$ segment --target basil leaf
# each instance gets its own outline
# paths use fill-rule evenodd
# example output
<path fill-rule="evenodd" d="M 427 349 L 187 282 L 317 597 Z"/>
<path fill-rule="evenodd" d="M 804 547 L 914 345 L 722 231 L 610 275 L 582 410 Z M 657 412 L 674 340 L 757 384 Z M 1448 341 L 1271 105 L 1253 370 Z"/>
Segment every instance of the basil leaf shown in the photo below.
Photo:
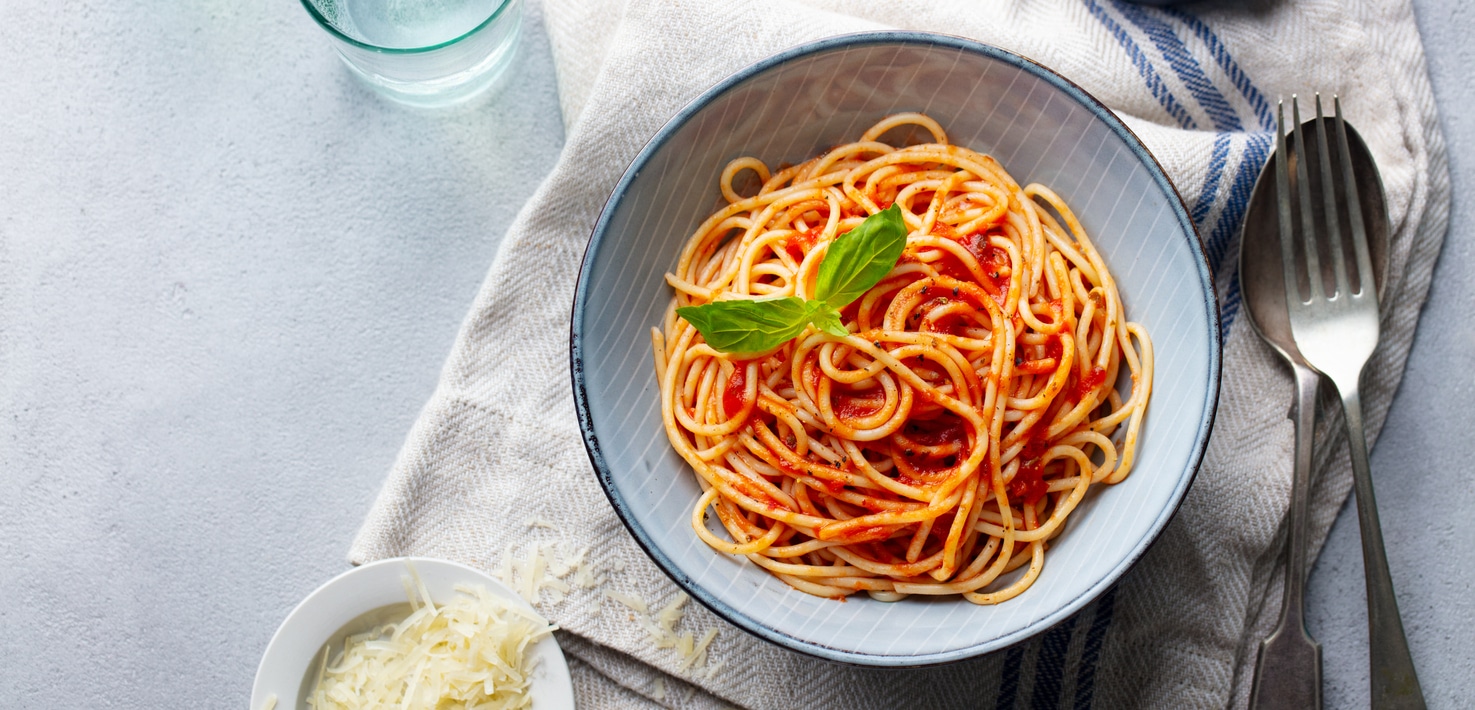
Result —
<path fill-rule="evenodd" d="M 842 337 L 850 334 L 843 322 L 840 312 L 823 301 L 807 301 L 813 311 L 810 320 L 818 329 L 829 334 Z"/>
<path fill-rule="evenodd" d="M 770 350 L 799 335 L 809 324 L 814 312 L 813 302 L 790 296 L 776 299 L 717 301 L 699 306 L 676 308 L 677 315 L 687 320 L 702 334 L 708 345 L 719 351 L 733 353 L 756 353 Z"/>
<path fill-rule="evenodd" d="M 832 241 L 820 266 L 816 287 L 816 298 L 834 308 L 842 308 L 858 298 L 882 279 L 893 269 L 905 248 L 907 232 L 899 207 L 893 205 L 887 209 L 869 217 L 854 229 Z"/>
<path fill-rule="evenodd" d="M 758 353 L 771 350 L 798 336 L 811 324 L 823 332 L 840 337 L 849 335 L 839 310 L 858 298 L 888 274 L 904 251 L 907 233 L 899 208 L 894 206 L 869 217 L 853 230 L 835 239 L 829 246 L 818 275 L 815 301 L 796 297 L 719 301 L 697 306 L 677 308 L 676 313 L 694 326 L 713 349 L 729 353 Z"/>

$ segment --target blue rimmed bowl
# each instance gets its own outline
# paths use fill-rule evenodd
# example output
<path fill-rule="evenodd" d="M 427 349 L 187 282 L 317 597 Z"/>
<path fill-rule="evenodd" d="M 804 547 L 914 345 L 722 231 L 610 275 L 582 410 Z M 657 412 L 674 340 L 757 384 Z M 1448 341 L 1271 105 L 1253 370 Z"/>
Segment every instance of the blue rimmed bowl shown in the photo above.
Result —
<path fill-rule="evenodd" d="M 783 52 L 728 77 L 684 108 L 651 139 L 622 176 L 593 231 L 577 285 L 571 328 L 571 368 L 577 410 L 590 460 L 617 514 L 652 559 L 684 590 L 726 620 L 773 643 L 830 660 L 877 666 L 914 666 L 959 660 L 1017 643 L 1067 618 L 1113 584 L 1144 552 L 1170 520 L 1196 473 L 1209 436 L 1219 389 L 1221 348 L 1217 310 L 1207 258 L 1182 201 L 1156 161 L 1115 115 L 1080 88 L 1043 66 L 998 48 L 949 36 L 909 32 L 879 32 L 831 38 Z M 860 596 L 841 604 L 797 592 L 746 559 L 714 552 L 689 529 L 690 512 L 700 493 L 694 474 L 668 444 L 662 425 L 648 337 L 672 296 L 662 276 L 674 267 L 681 246 L 704 218 L 724 203 L 716 184 L 726 162 L 750 154 L 771 164 L 800 162 L 831 146 L 853 140 L 880 117 L 900 111 L 922 111 L 942 122 L 952 142 L 996 156 L 1020 183 L 1042 182 L 1060 194 L 1080 217 L 1114 274 L 1130 317 L 1146 326 L 1156 346 L 1154 389 L 1133 474 L 1120 485 L 1095 488 L 1048 553 L 1043 573 L 1026 593 L 999 606 L 978 606 L 958 598 L 910 599 L 888 604 Z"/>

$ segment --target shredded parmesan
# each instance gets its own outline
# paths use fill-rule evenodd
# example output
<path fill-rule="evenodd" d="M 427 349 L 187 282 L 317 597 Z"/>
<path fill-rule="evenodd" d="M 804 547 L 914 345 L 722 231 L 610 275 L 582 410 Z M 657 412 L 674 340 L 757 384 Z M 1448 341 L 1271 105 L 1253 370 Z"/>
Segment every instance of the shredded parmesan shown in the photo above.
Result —
<path fill-rule="evenodd" d="M 589 561 L 589 547 L 574 550 L 565 544 L 548 544 L 529 544 L 519 553 L 510 547 L 504 552 L 498 577 L 531 603 L 537 604 L 545 601 L 550 604 L 558 604 L 565 600 L 574 587 L 590 589 L 604 583 L 605 578 L 596 574 Z"/>
<path fill-rule="evenodd" d="M 531 708 L 530 685 L 531 659 L 525 651 L 556 628 L 538 615 L 515 607 L 481 587 L 456 587 L 457 596 L 436 607 L 422 582 L 417 577 L 414 583 L 407 582 L 412 612 L 404 620 L 349 637 L 330 665 L 326 660 L 330 649 L 325 649 L 317 681 L 306 702 L 312 710 L 395 707 L 412 708 L 512 710 Z"/>
<path fill-rule="evenodd" d="M 673 632 L 676 625 L 681 619 L 683 615 L 682 608 L 689 599 L 688 595 L 679 591 L 673 598 L 657 615 L 656 619 L 662 629 L 668 633 Z"/>
<path fill-rule="evenodd" d="M 275 710 L 277 703 L 277 696 L 274 694 L 268 694 L 262 706 L 261 710 Z"/>
<path fill-rule="evenodd" d="M 598 565 L 591 562 L 590 547 L 576 549 L 565 541 L 551 542 L 528 542 L 519 547 L 510 546 L 504 550 L 498 577 L 532 604 L 559 604 L 575 591 L 601 588 L 602 594 L 594 599 L 590 609 L 591 616 L 603 616 L 602 598 L 613 600 L 630 611 L 629 618 L 645 632 L 651 645 L 658 649 L 671 650 L 677 655 L 680 674 L 695 673 L 705 669 L 707 678 L 712 678 L 722 663 L 708 664 L 708 649 L 718 633 L 716 629 L 708 629 L 699 640 L 689 631 L 678 631 L 689 596 L 679 591 L 657 611 L 643 598 L 608 588 L 609 574 L 624 571 L 624 563 L 616 556 Z M 559 530 L 554 524 L 534 517 L 526 522 L 528 527 Z"/>
<path fill-rule="evenodd" d="M 648 606 L 644 600 L 633 596 L 628 595 L 612 590 L 606 590 L 605 595 L 612 599 L 621 603 L 640 614 L 646 614 L 648 611 Z"/>
<path fill-rule="evenodd" d="M 717 673 L 724 665 L 724 661 L 719 660 L 709 665 L 705 677 L 709 680 L 713 679 Z"/>
<path fill-rule="evenodd" d="M 706 659 L 707 648 L 714 639 L 717 634 L 717 629 L 714 628 L 707 631 L 702 638 L 690 652 L 684 655 L 684 660 L 680 667 L 680 671 L 684 673 L 689 669 L 695 666 L 703 664 Z M 690 638 L 688 634 L 685 638 Z"/>
<path fill-rule="evenodd" d="M 697 641 L 690 631 L 677 632 L 676 630 L 684 615 L 683 609 L 690 596 L 678 591 L 667 604 L 654 614 L 650 614 L 650 605 L 642 598 L 607 589 L 605 596 L 624 605 L 633 612 L 632 619 L 646 632 L 652 646 L 658 649 L 672 649 L 680 657 L 679 672 L 683 674 L 706 665 L 708 648 L 717 635 L 717 629 L 710 629 Z M 712 678 L 720 664 L 707 668 L 707 677 Z"/>

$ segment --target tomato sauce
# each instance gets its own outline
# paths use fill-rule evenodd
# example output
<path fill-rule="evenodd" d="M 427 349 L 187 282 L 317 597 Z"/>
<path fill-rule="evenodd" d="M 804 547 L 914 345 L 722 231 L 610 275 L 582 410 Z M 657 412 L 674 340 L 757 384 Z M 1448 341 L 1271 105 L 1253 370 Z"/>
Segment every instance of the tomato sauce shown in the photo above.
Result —
<path fill-rule="evenodd" d="M 1013 371 L 1017 374 L 1045 374 L 1054 372 L 1058 365 L 1058 361 L 1053 359 L 1044 359 L 1040 360 L 1027 360 L 1016 366 Z"/>
<path fill-rule="evenodd" d="M 886 526 L 869 526 L 846 531 L 831 539 L 849 543 L 883 540 L 889 537 L 891 533 L 891 528 Z"/>
<path fill-rule="evenodd" d="M 1076 401 L 1081 401 L 1085 399 L 1088 394 L 1096 389 L 1104 382 L 1106 373 L 1104 369 L 1099 367 L 1092 367 L 1090 371 L 1085 373 L 1079 374 L 1074 393 Z"/>
<path fill-rule="evenodd" d="M 957 280 L 971 283 L 976 282 L 974 275 L 956 256 L 946 253 L 931 264 L 939 273 Z"/>
<path fill-rule="evenodd" d="M 989 237 L 985 234 L 973 234 L 962 240 L 963 245 L 977 260 L 987 280 L 982 284 L 1001 305 L 1008 291 L 1010 279 L 1009 275 L 1003 271 L 1010 263 L 1007 251 L 989 244 Z"/>
<path fill-rule="evenodd" d="M 1021 466 L 1007 486 L 1007 493 L 1012 500 L 1017 500 L 1029 505 L 1037 503 L 1047 492 L 1048 484 L 1043 480 L 1044 464 L 1041 459 L 1050 446 L 1043 427 L 1033 432 L 1019 455 Z"/>
<path fill-rule="evenodd" d="M 933 323 L 929 330 L 940 334 L 958 337 L 966 337 L 966 330 L 970 324 L 957 316 L 950 316 Z"/>
<path fill-rule="evenodd" d="M 1058 363 L 1063 354 L 1063 346 L 1058 335 L 1051 335 L 1045 346 L 1045 357 L 1054 359 Z"/>
<path fill-rule="evenodd" d="M 934 519 L 934 522 L 930 530 L 930 536 L 945 540 L 956 517 L 956 513 L 952 512 L 947 512 Z"/>
<path fill-rule="evenodd" d="M 814 245 L 823 230 L 819 226 L 808 230 L 791 235 L 784 240 L 783 248 L 796 262 L 802 262 L 806 254 Z"/>
<path fill-rule="evenodd" d="M 804 365 L 804 377 L 808 388 L 810 392 L 817 392 L 821 375 L 820 368 L 815 364 L 810 364 Z"/>
<path fill-rule="evenodd" d="M 1051 444 L 1046 437 L 1045 433 L 1042 429 L 1033 433 L 1027 441 L 1020 455 L 1023 460 L 1031 460 L 1040 458 L 1049 449 Z"/>
<path fill-rule="evenodd" d="M 988 262 L 989 251 L 997 248 L 989 246 L 987 234 L 975 233 L 968 236 L 960 241 L 964 247 L 981 265 Z"/>
<path fill-rule="evenodd" d="M 836 415 L 842 419 L 852 420 L 870 416 L 881 410 L 885 402 L 883 393 L 878 392 L 876 396 L 859 397 L 841 394 L 831 394 L 831 406 Z"/>
<path fill-rule="evenodd" d="M 967 441 L 967 433 L 963 420 L 955 415 L 948 414 L 929 420 L 914 421 L 907 424 L 904 433 L 907 438 L 919 444 L 927 446 L 941 446 L 949 444 L 965 445 Z"/>
<path fill-rule="evenodd" d="M 1027 505 L 1032 505 L 1036 503 L 1046 494 L 1048 486 L 1043 479 L 1044 465 L 1037 458 L 1021 465 L 1016 474 L 1007 486 L 1007 493 L 1011 499 L 1018 500 Z"/>
<path fill-rule="evenodd" d="M 747 382 L 746 381 L 747 361 L 733 361 L 734 370 L 728 379 L 722 395 L 723 408 L 729 417 L 734 416 L 740 412 L 750 402 L 746 397 Z"/>

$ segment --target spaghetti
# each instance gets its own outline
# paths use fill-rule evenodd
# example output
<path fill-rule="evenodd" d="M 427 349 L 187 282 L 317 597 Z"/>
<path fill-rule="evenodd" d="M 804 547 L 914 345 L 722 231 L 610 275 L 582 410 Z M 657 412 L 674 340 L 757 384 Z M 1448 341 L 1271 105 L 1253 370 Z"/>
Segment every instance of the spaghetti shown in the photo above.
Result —
<path fill-rule="evenodd" d="M 939 123 L 912 112 L 887 117 L 859 138 L 806 162 L 772 171 L 755 157 L 735 159 L 721 172 L 720 187 L 727 204 L 700 224 L 666 279 L 676 296 L 652 336 L 665 430 L 674 449 L 691 465 L 703 490 L 690 519 L 696 534 L 715 550 L 746 557 L 800 591 L 837 599 L 862 590 L 886 602 L 912 595 L 960 595 L 977 604 L 996 604 L 1024 592 L 1041 574 L 1045 551 L 1093 483 L 1120 483 L 1130 472 L 1151 388 L 1153 360 L 1150 338 L 1141 326 L 1127 321 L 1114 280 L 1078 220 L 1059 197 L 1041 184 L 1020 187 L 992 157 L 949 144 Z M 839 336 L 813 326 L 766 353 L 733 354 L 714 349 L 676 308 L 737 299 L 813 298 L 820 265 L 834 240 L 891 205 L 899 206 L 906 233 L 904 253 L 885 277 L 838 312 L 849 335 Z M 898 148 L 879 140 L 895 128 L 930 133 L 931 142 Z M 750 172 L 762 183 L 753 196 L 740 195 L 738 178 Z M 708 509 L 713 509 L 729 540 L 707 528 Z M 1115 386 L 1125 366 L 1131 393 L 1124 399 Z M 1022 576 L 1002 576 L 1027 565 Z"/>

